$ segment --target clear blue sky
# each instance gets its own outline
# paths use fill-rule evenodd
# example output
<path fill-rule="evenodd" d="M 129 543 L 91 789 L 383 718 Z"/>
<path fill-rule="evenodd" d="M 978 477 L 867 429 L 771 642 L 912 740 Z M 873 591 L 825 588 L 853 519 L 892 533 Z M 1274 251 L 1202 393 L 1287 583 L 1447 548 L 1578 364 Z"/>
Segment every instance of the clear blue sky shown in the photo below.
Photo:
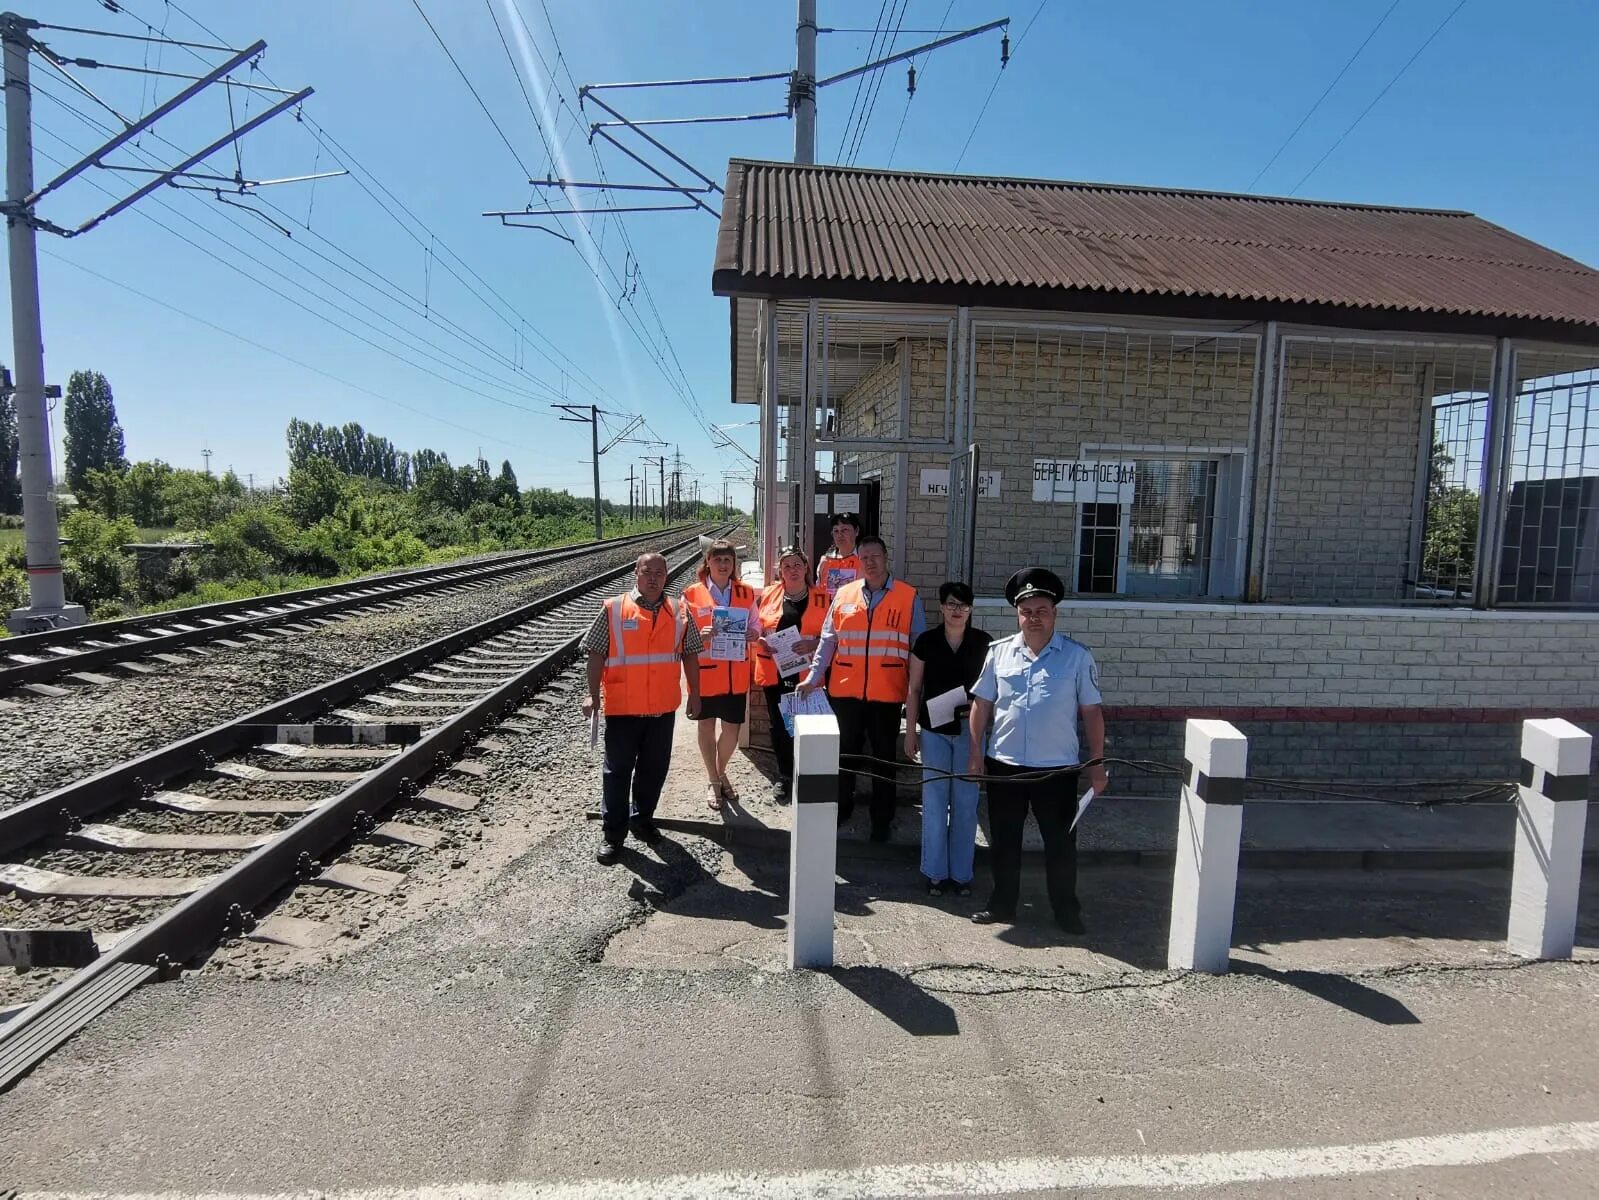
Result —
<path fill-rule="evenodd" d="M 625 218 L 631 254 L 613 217 L 594 224 L 603 289 L 576 247 L 545 233 L 507 230 L 478 213 L 529 202 L 524 173 L 408 0 L 283 1 L 271 5 L 179 0 L 232 46 L 266 39 L 265 72 L 282 87 L 315 86 L 307 114 L 418 218 L 407 234 L 353 178 L 269 189 L 258 207 L 296 235 L 205 195 L 163 191 L 79 239 L 41 238 L 48 378 L 91 366 L 112 380 L 130 454 L 198 467 L 209 445 L 214 465 L 267 479 L 284 473 L 283 430 L 289 418 L 360 423 L 401 445 L 511 461 L 523 484 L 587 489 L 588 432 L 548 413 L 552 395 L 646 417 L 657 435 L 678 445 L 707 496 L 747 460 L 713 446 L 658 363 L 717 425 L 752 419 L 729 403 L 727 305 L 708 290 L 716 223 L 704 213 L 642 213 Z M 986 35 L 918 62 L 919 86 L 907 109 L 904 67 L 889 68 L 855 157 L 863 164 L 975 172 L 1245 191 L 1382 17 L 1382 27 L 1253 190 L 1316 197 L 1468 209 L 1587 263 L 1598 263 L 1599 109 L 1582 55 L 1599 41 L 1599 5 L 1582 0 L 1469 0 L 1336 149 L 1315 165 L 1456 7 L 1457 0 L 1276 0 L 1046 0 L 886 0 L 907 30 L 967 26 L 1010 15 L 1014 59 L 1000 76 L 998 34 Z M 534 104 L 546 93 L 571 175 L 592 180 L 598 170 L 570 109 L 572 88 L 555 48 L 577 82 L 786 71 L 793 61 L 793 0 L 518 0 L 537 48 L 522 79 Z M 528 170 L 541 177 L 551 165 L 490 13 L 518 52 L 517 0 L 421 0 Z M 719 182 L 730 156 L 789 158 L 793 126 L 780 120 L 664 131 L 673 148 Z M 782 82 L 735 87 L 609 94 L 630 118 L 782 109 Z M 210 40 L 164 0 L 130 0 L 119 17 L 94 0 L 17 5 L 38 19 L 138 33 L 146 20 L 177 39 Z M 258 180 L 331 168 L 308 127 L 283 116 L 242 143 L 244 174 Z M 47 33 L 59 52 L 185 72 L 199 65 L 181 51 Z M 35 102 L 40 156 L 92 148 L 98 133 L 44 94 Z M 73 224 L 110 203 L 93 183 L 124 193 L 132 176 L 98 172 L 47 200 L 42 215 Z M 157 133 L 191 152 L 229 126 L 220 92 L 162 123 Z M 838 162 L 856 86 L 848 82 L 821 94 L 818 158 Z M 138 113 L 152 103 L 151 80 L 97 70 L 77 74 L 118 111 Z M 821 37 L 822 75 L 862 62 L 871 34 L 838 32 Z M 883 2 L 819 0 L 822 25 L 873 27 Z M 628 465 L 659 449 L 622 444 L 602 460 L 605 494 L 625 500 Z M 481 304 L 446 269 L 484 286 L 428 242 L 438 237 L 505 301 Z M 148 136 L 121 163 L 174 162 L 173 147 Z M 601 157 L 612 180 L 647 181 L 645 173 L 608 146 Z M 160 305 L 169 304 L 268 348 L 252 346 Z M 44 93 L 70 95 L 35 62 Z M 154 298 L 140 298 L 79 269 L 88 268 Z M 82 98 L 71 102 L 97 119 L 115 121 Z M 997 77 L 982 123 L 960 155 Z M 231 150 L 210 160 L 230 174 Z M 731 430 L 753 450 L 753 428 Z M 929 39 L 904 32 L 899 49 Z"/>

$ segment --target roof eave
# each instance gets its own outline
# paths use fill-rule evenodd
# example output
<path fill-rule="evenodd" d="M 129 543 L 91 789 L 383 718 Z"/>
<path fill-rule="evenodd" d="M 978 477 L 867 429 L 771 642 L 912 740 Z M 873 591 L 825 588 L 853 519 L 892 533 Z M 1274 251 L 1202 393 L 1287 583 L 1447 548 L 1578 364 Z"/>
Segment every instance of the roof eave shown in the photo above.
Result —
<path fill-rule="evenodd" d="M 1478 336 L 1536 338 L 1567 344 L 1599 345 L 1599 325 L 1548 318 L 1354 306 L 1340 304 L 1087 289 L 804 278 L 751 275 L 726 269 L 713 272 L 713 291 L 718 296 L 770 299 L 810 299 L 1046 311 L 1085 312 L 1255 323 L 1268 320 L 1353 329 Z"/>

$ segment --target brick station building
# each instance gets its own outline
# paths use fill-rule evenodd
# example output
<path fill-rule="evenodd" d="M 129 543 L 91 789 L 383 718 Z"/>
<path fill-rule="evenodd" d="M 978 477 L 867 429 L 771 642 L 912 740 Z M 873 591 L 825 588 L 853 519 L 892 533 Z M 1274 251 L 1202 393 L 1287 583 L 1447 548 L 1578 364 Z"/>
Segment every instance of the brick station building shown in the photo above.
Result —
<path fill-rule="evenodd" d="M 1094 648 L 1102 667 L 1116 756 L 1177 760 L 1181 718 L 1223 715 L 1252 735 L 1255 773 L 1373 780 L 1513 775 L 1521 717 L 1554 714 L 1599 729 L 1599 272 L 1467 213 L 1094 184 L 941 175 L 736 160 L 730 164 L 712 287 L 730 302 L 733 399 L 760 407 L 759 539 L 768 579 L 776 546 L 826 539 L 814 513 L 857 507 L 889 543 L 893 570 L 931 596 L 944 578 L 968 579 L 979 594 L 978 623 L 999 634 L 1015 628 L 999 594 L 1016 567 L 1047 564 L 1069 584 L 1060 627 Z"/>

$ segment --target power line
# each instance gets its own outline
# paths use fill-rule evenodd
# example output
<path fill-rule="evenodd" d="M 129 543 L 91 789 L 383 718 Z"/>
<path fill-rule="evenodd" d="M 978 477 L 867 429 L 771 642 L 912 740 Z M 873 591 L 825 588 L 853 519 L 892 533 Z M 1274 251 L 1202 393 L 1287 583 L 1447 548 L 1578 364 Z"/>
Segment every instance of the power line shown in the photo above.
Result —
<path fill-rule="evenodd" d="M 909 89 L 902 113 L 901 119 L 895 135 L 894 141 L 884 166 L 891 168 L 914 95 Z M 940 26 L 946 26 L 950 15 L 953 9 L 955 0 L 950 0 L 945 12 L 940 22 Z M 942 28 L 936 31 L 908 31 L 917 33 L 934 32 L 941 34 L 946 31 Z M 926 67 L 922 69 L 924 79 Z M 911 64 L 914 69 L 914 58 Z"/>
<path fill-rule="evenodd" d="M 488 433 L 450 421 L 431 412 L 405 403 L 305 362 L 279 350 L 156 297 L 131 285 L 49 250 L 40 250 L 41 254 L 130 293 L 135 296 L 275 357 L 351 389 L 445 426 L 484 438 L 497 445 L 538 453 L 534 448 L 503 439 L 500 435 Z"/>
<path fill-rule="evenodd" d="M 330 132 L 307 113 L 301 113 L 300 122 L 317 145 L 319 154 L 324 152 L 349 174 L 357 185 L 418 247 L 430 245 L 447 255 L 506 311 L 501 311 L 447 262 L 439 259 L 439 265 L 490 312 L 520 338 L 530 334 L 550 349 L 529 342 L 530 348 L 564 373 L 579 377 L 581 387 L 599 400 L 615 402 L 608 392 L 550 338 L 520 315 L 516 307 L 412 210 L 408 205 Z M 220 43 L 226 40 L 174 0 L 166 0 L 166 8 L 177 12 L 199 30 Z M 118 4 L 121 11 L 150 30 L 154 27 L 129 9 L 126 4 Z M 264 69 L 260 74 L 270 83 L 275 83 Z M 204 63 L 204 59 L 190 49 L 190 56 Z M 408 226 L 395 209 L 412 223 Z"/>
<path fill-rule="evenodd" d="M 849 165 L 853 166 L 858 159 L 859 153 L 864 144 L 864 139 L 887 73 L 886 62 L 868 81 L 869 100 L 861 120 L 858 124 L 855 140 L 851 147 L 849 158 Z M 902 0 L 893 32 L 884 44 L 884 49 L 892 56 L 909 2 L 909 0 Z"/>
<path fill-rule="evenodd" d="M 412 0 L 413 5 L 445 54 L 503 142 L 521 170 L 524 179 L 531 178 L 531 172 L 523 161 L 520 155 L 497 121 L 472 82 L 428 17 L 419 0 Z"/>
<path fill-rule="evenodd" d="M 1320 95 L 1244 190 L 1252 191 L 1331 93 L 1353 65 L 1400 4 L 1401 0 L 1394 0 L 1389 7 Z"/>
<path fill-rule="evenodd" d="M 1465 5 L 1468 0 L 1460 0 L 1456 5 L 1383 88 L 1295 185 L 1288 195 L 1296 195 L 1299 190 L 1377 105 L 1439 35 Z"/>
<path fill-rule="evenodd" d="M 845 148 L 849 141 L 850 133 L 858 112 L 863 89 L 870 75 L 857 76 L 857 84 L 835 158 L 842 163 L 844 158 Z M 879 38 L 885 27 L 885 18 L 889 10 L 891 0 L 882 0 L 876 23 L 873 29 L 866 56 L 868 62 L 874 58 Z"/>
<path fill-rule="evenodd" d="M 1002 78 L 1005 67 L 1003 62 L 982 105 L 952 170 L 958 170 L 993 97 Z M 1013 57 L 1020 49 L 1021 45 L 1044 9 L 1046 0 L 1041 1 L 1010 52 Z"/>
<path fill-rule="evenodd" d="M 323 296 L 304 288 L 302 283 L 285 275 L 253 254 L 188 216 L 179 212 L 162 199 L 154 201 L 180 220 L 185 221 L 201 232 L 217 240 L 252 263 L 276 276 L 290 286 L 306 290 L 306 294 L 313 297 L 330 308 L 374 331 L 377 335 L 396 341 L 403 347 L 444 367 L 466 374 L 477 382 L 517 392 L 541 403 L 556 392 L 549 384 L 532 376 L 527 377 L 546 388 L 548 395 L 535 395 L 521 391 L 518 385 L 493 375 L 452 355 L 435 341 L 421 336 L 392 318 L 362 301 L 351 293 L 289 255 L 280 242 L 263 238 L 258 231 L 230 213 L 222 214 L 234 225 L 253 239 L 268 247 L 292 265 L 344 297 L 362 309 L 399 330 L 407 341 L 379 329 L 369 321 Z M 218 258 L 214 253 L 153 218 L 148 218 L 159 226 L 202 252 L 240 272 L 263 286 L 269 286 L 237 265 Z M 410 361 L 350 330 L 344 329 L 347 333 L 418 370 L 428 370 Z M 63 107 L 91 126 L 98 124 L 69 105 L 51 92 L 41 88 L 40 93 Z M 525 407 L 458 384 L 454 385 L 495 402 L 519 408 Z M 65 138 L 41 125 L 42 131 L 77 152 Z M 331 263 L 332 261 L 312 247 L 301 245 L 303 250 Z M 416 346 L 414 342 L 421 342 L 449 357 L 429 353 Z M 91 185 L 104 194 L 113 194 L 91 180 Z M 435 376 L 444 381 L 455 382 L 444 376 Z M 525 409 L 534 412 L 542 412 L 542 409 Z M 292 297 L 283 296 L 296 304 Z"/>

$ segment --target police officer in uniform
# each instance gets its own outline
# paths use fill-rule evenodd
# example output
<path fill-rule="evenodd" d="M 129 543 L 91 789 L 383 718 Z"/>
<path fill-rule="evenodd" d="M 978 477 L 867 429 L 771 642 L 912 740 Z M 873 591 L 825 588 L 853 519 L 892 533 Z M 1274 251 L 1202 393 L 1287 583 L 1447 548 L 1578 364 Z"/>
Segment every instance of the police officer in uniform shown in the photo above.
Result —
<path fill-rule="evenodd" d="M 1019 633 L 992 643 L 972 696 L 968 774 L 985 776 L 990 822 L 993 890 L 986 906 L 972 917 L 979 924 L 1015 921 L 1019 897 L 1023 832 L 1027 812 L 1031 807 L 1044 841 L 1047 890 L 1057 924 L 1070 934 L 1084 933 L 1076 891 L 1076 837 L 1073 828 L 1081 775 L 1100 794 L 1109 783 L 1103 764 L 1105 730 L 1097 666 L 1088 648 L 1055 630 L 1057 608 L 1066 590 L 1057 574 L 1034 566 L 1014 573 L 1004 592 L 1017 611 Z M 1079 718 L 1087 746 L 1078 747 Z M 1079 767 L 1086 757 L 1096 765 Z"/>
<path fill-rule="evenodd" d="M 676 710 L 682 699 L 680 677 L 688 685 L 687 714 L 692 720 L 700 709 L 698 656 L 703 647 L 698 630 L 665 593 L 669 565 L 659 553 L 646 553 L 637 560 L 635 589 L 605 602 L 583 643 L 587 656 L 587 691 L 581 706 L 585 718 L 590 718 L 603 699 L 605 717 L 602 807 L 602 840 L 595 857 L 604 865 L 617 862 L 630 827 L 641 840 L 652 844 L 661 838 L 653 817 L 670 765 Z"/>

